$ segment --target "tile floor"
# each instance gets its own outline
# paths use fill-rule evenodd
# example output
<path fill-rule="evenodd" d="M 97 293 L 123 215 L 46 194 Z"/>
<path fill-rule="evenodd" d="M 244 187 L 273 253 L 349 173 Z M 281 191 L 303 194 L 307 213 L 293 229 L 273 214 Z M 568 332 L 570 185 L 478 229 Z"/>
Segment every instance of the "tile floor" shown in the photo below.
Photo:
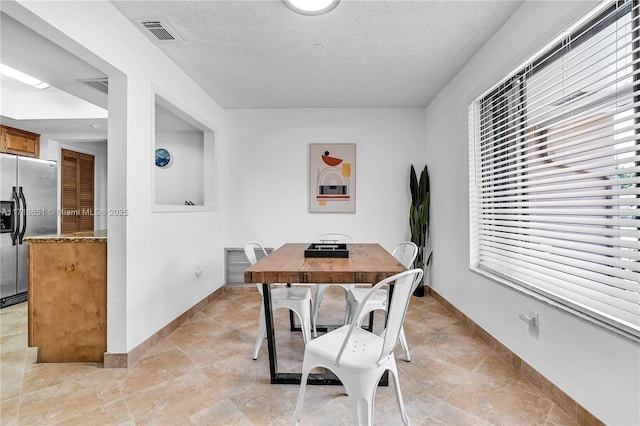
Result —
<path fill-rule="evenodd" d="M 127 369 L 104 369 L 101 364 L 35 364 L 35 350 L 27 347 L 26 318 L 26 303 L 0 310 L 1 344 L 0 388 L 1 392 L 0 422 L 3 426 L 56 424 L 73 425 L 170 425 L 193 424 L 226 425 L 286 425 L 291 423 L 299 387 L 295 385 L 270 385 L 268 377 L 268 359 L 265 343 L 256 362 L 251 357 L 257 327 L 260 298 L 258 292 L 228 291 L 151 349 L 133 366 Z M 412 298 L 405 324 L 405 329 L 411 350 L 412 362 L 405 362 L 400 347 L 396 352 L 403 395 L 412 425 L 476 425 L 480 424 L 513 425 L 566 425 L 575 423 L 548 398 L 504 363 L 483 343 L 473 335 L 431 297 Z M 349 425 L 348 399 L 340 386 L 308 386 L 300 425 Z M 280 371 L 300 371 L 303 353 L 302 337 L 299 333 L 288 331 L 288 315 L 283 309 L 275 312 Z M 378 388 L 374 421 L 376 425 L 397 425 L 401 423 L 392 386 Z M 320 322 L 328 323 L 342 319 L 343 297 L 339 288 L 327 290 L 320 313 Z"/>

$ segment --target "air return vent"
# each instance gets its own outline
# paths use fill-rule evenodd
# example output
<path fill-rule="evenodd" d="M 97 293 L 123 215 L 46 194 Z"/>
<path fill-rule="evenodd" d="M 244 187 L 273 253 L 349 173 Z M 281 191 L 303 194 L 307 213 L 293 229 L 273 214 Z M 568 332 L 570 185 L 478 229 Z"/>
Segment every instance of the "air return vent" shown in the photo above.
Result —
<path fill-rule="evenodd" d="M 181 36 L 170 26 L 166 20 L 162 19 L 143 19 L 137 21 L 146 31 L 149 36 L 155 41 L 166 42 L 175 42 L 183 40 Z"/>
<path fill-rule="evenodd" d="M 100 91 L 106 94 L 108 94 L 108 78 L 100 78 L 96 79 L 89 79 L 77 80 L 79 81 L 90 86 L 91 87 Z"/>
<path fill-rule="evenodd" d="M 225 285 L 235 285 L 244 284 L 244 270 L 251 266 L 251 265 L 244 252 L 244 248 L 224 248 L 225 256 Z M 259 261 L 264 255 L 260 252 L 256 251 L 256 256 Z M 265 248 L 268 254 L 273 252 L 273 248 Z"/>

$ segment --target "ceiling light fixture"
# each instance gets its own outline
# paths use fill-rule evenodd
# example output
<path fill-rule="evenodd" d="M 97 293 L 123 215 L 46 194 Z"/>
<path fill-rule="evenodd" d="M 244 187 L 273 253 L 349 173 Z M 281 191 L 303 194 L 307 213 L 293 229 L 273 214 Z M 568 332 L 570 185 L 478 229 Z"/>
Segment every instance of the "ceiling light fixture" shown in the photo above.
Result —
<path fill-rule="evenodd" d="M 313 16 L 325 14 L 336 8 L 340 0 L 282 0 L 285 5 L 294 12 L 304 15 Z"/>
<path fill-rule="evenodd" d="M 23 83 L 34 87 L 40 89 L 45 89 L 51 86 L 50 84 L 41 81 L 22 72 L 10 67 L 0 63 L 0 74 L 1 74 L 19 81 Z"/>

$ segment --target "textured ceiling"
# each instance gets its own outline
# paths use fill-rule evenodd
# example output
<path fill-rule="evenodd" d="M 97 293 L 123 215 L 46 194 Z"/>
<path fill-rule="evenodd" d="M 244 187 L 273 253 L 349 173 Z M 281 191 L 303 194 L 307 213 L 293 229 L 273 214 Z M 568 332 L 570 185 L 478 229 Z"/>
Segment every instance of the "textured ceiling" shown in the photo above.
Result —
<path fill-rule="evenodd" d="M 343 0 L 334 11 L 322 16 L 304 16 L 293 13 L 279 1 L 264 0 L 260 1 L 115 1 L 111 2 L 136 25 L 139 19 L 165 19 L 178 33 L 184 41 L 155 44 L 225 108 L 344 107 L 425 107 L 511 15 L 521 5 L 521 1 L 368 1 Z"/>

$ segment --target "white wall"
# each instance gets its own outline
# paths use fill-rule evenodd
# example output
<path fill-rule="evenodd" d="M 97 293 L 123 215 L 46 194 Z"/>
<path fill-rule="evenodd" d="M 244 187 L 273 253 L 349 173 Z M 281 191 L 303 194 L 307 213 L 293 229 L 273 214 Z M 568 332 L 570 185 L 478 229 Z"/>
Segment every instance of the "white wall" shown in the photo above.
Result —
<path fill-rule="evenodd" d="M 204 187 L 203 183 L 204 169 L 204 140 L 202 132 L 156 132 L 155 149 L 163 148 L 170 152 L 171 162 L 165 168 L 154 167 L 155 185 L 155 204 L 174 205 L 183 205 L 187 199 L 197 205 L 204 205 Z"/>
<path fill-rule="evenodd" d="M 262 110 L 228 110 L 228 143 L 224 147 L 222 167 L 224 171 L 223 204 L 228 213 L 225 229 L 225 246 L 230 247 L 242 247 L 248 240 L 259 240 L 266 246 L 277 248 L 285 242 L 308 242 L 318 233 L 333 232 L 348 233 L 360 242 L 379 242 L 390 251 L 398 242 L 409 238 L 408 216 L 409 196 L 409 172 L 412 161 L 421 169 L 420 159 L 424 158 L 424 109 L 266 109 Z M 356 143 L 356 213 L 308 213 L 309 143 Z"/>
<path fill-rule="evenodd" d="M 223 144 L 224 113 L 218 104 L 208 96 L 107 1 L 47 2 L 4 2 L 2 10 L 107 74 L 110 82 L 109 97 L 108 207 L 127 214 L 108 216 L 108 298 L 107 351 L 117 353 L 128 352 L 223 284 L 223 217 L 219 212 L 205 209 L 195 212 L 178 211 L 169 213 L 152 212 L 153 131 L 155 127 L 152 122 L 156 91 L 160 91 L 182 110 L 216 133 L 215 143 Z M 217 181 L 218 164 L 213 162 L 210 166 L 214 173 L 205 173 L 211 181 Z M 195 271 L 199 264 L 205 273 L 196 279 Z"/>
<path fill-rule="evenodd" d="M 434 250 L 432 284 L 435 290 L 602 421 L 614 425 L 640 425 L 640 370 L 640 350 L 638 344 L 492 281 L 469 270 L 468 157 L 467 108 L 471 101 L 593 6 L 593 2 L 545 2 L 531 1 L 524 4 L 505 25 L 475 56 L 426 109 L 427 162 L 430 170 L 431 184 L 432 234 Z M 518 314 L 536 311 L 540 316 L 540 328 L 538 337 L 528 333 L 527 325 L 518 319 Z"/>

